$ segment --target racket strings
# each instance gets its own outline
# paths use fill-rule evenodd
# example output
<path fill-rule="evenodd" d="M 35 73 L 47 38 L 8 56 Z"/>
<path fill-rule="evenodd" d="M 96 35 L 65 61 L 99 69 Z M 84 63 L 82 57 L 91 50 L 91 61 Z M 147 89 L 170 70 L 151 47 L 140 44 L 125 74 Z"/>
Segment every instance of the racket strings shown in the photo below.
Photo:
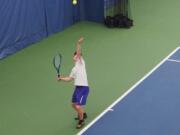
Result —
<path fill-rule="evenodd" d="M 54 64 L 55 68 L 59 70 L 61 63 L 61 58 L 62 60 L 60 53 L 58 56 L 57 54 L 54 58 Z"/>

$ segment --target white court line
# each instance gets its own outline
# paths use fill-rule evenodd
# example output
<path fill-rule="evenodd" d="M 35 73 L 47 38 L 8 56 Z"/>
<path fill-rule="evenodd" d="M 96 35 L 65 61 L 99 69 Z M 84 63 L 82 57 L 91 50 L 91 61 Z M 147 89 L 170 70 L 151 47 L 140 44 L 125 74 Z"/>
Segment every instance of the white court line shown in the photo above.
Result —
<path fill-rule="evenodd" d="M 180 63 L 180 60 L 168 59 L 167 60 L 167 61 L 176 62 L 176 63 Z"/>
<path fill-rule="evenodd" d="M 114 106 L 124 98 L 136 87 L 142 82 L 149 76 L 157 69 L 167 60 L 168 60 L 168 58 L 172 56 L 176 51 L 180 49 L 180 47 L 178 47 L 173 51 L 165 58 L 157 65 L 148 73 L 141 79 L 135 84 L 127 91 L 114 102 L 108 107 L 98 116 L 93 120 L 85 127 L 78 133 L 77 134 L 77 135 L 81 135 L 89 128 L 104 115 L 110 110 L 112 110 L 113 106 Z"/>
<path fill-rule="evenodd" d="M 109 108 L 109 111 L 113 111 L 115 110 L 111 108 L 110 110 Z"/>

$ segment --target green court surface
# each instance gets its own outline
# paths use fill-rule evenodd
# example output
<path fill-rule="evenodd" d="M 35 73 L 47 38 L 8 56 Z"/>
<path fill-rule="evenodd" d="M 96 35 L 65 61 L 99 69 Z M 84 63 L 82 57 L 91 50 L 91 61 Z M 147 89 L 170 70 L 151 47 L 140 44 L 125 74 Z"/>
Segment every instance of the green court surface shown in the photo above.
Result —
<path fill-rule="evenodd" d="M 150 0 L 131 1 L 131 10 L 135 26 L 130 29 L 107 29 L 104 25 L 88 22 L 81 22 L 69 28 L 62 32 L 58 33 L 7 58 L 0 61 L 0 135 L 74 135 L 81 130 L 75 129 L 75 123 L 74 118 L 75 114 L 70 105 L 71 97 L 73 90 L 73 83 L 64 83 L 56 81 L 56 73 L 53 66 L 52 61 L 53 56 L 59 51 L 63 56 L 62 73 L 68 76 L 73 66 L 72 56 L 75 49 L 76 40 L 83 35 L 85 39 L 82 46 L 83 50 L 83 55 L 86 62 L 88 78 L 91 90 L 86 109 L 89 116 L 86 122 L 86 125 L 91 121 L 108 106 L 120 96 L 149 71 L 166 56 L 179 45 L 180 25 L 179 9 L 180 1 L 176 0 Z"/>

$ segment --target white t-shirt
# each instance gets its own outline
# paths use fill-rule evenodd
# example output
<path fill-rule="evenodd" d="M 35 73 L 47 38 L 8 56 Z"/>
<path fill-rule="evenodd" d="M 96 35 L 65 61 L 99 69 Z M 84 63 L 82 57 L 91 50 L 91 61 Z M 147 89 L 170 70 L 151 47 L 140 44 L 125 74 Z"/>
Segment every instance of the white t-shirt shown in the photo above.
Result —
<path fill-rule="evenodd" d="M 87 76 L 86 71 L 85 62 L 82 57 L 76 61 L 75 65 L 72 69 L 71 74 L 70 72 L 70 77 L 74 78 L 74 85 L 77 86 L 88 86 Z"/>

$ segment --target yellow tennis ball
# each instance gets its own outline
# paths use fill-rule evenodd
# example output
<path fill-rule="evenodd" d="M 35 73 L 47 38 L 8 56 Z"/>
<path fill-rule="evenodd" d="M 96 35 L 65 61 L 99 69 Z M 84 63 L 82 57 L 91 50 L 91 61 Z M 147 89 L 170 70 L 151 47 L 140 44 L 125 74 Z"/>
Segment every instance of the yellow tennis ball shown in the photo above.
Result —
<path fill-rule="evenodd" d="M 77 0 L 73 0 L 73 5 L 76 5 L 77 4 Z"/>

